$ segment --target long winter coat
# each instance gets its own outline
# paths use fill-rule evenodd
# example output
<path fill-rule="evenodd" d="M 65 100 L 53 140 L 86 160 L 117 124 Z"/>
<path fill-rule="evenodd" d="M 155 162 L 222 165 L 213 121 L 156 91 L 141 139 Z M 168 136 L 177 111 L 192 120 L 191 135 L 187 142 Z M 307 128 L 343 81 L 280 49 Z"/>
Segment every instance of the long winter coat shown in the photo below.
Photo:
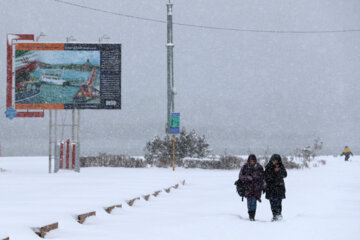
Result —
<path fill-rule="evenodd" d="M 245 183 L 245 195 L 243 195 L 247 198 L 250 197 L 254 197 L 259 200 L 261 200 L 261 196 L 264 184 L 264 171 L 263 167 L 259 164 L 257 163 L 253 166 L 252 166 L 248 163 L 246 163 L 241 169 L 240 173 L 239 174 L 239 179 Z M 252 178 L 252 180 L 249 180 L 248 176 Z"/>
<path fill-rule="evenodd" d="M 278 166 L 281 169 L 277 172 L 275 172 L 275 167 L 271 160 L 270 161 L 266 166 L 265 169 L 266 193 L 266 196 L 265 194 L 266 199 L 270 199 L 271 196 L 280 195 L 284 200 L 286 191 L 284 179 L 285 178 L 287 177 L 287 172 L 281 160 L 279 161 Z"/>

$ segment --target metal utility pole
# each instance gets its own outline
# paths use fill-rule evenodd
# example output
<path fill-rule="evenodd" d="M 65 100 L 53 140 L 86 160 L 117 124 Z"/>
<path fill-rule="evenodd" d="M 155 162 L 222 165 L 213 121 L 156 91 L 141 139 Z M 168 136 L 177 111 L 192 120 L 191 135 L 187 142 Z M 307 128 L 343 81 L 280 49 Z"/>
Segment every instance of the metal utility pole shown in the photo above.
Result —
<path fill-rule="evenodd" d="M 170 116 L 171 112 L 174 112 L 174 93 L 175 95 L 174 86 L 174 69 L 173 50 L 174 46 L 173 41 L 173 32 L 172 11 L 173 5 L 170 1 L 167 5 L 167 45 L 166 43 L 167 51 L 167 118 L 166 131 L 167 135 L 169 133 L 170 125 Z"/>

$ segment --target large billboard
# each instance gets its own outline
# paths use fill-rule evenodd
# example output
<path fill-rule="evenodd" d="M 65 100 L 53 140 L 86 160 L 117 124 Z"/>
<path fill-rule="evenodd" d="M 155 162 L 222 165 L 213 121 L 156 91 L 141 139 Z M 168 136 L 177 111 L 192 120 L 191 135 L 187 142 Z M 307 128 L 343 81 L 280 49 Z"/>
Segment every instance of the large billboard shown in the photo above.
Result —
<path fill-rule="evenodd" d="M 17 43 L 15 46 L 15 109 L 121 109 L 121 44 L 89 44 L 67 43 Z"/>

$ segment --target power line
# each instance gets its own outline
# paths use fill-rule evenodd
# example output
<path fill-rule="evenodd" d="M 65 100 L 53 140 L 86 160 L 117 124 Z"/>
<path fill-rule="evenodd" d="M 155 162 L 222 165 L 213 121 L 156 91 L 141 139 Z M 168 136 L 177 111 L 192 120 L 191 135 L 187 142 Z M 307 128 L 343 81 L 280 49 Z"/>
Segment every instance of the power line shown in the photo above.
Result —
<path fill-rule="evenodd" d="M 318 34 L 339 33 L 360 32 L 360 29 L 348 29 L 326 30 L 303 30 L 305 31 L 297 30 L 274 30 L 254 29 L 238 28 L 222 27 L 203 25 L 174 22 L 173 24 L 175 25 L 194 28 L 213 30 L 230 31 L 242 32 L 263 33 L 286 34 Z M 129 18 L 140 20 L 165 24 L 166 21 L 158 19 L 153 18 L 149 18 L 120 13 L 106 10 L 87 6 L 74 3 L 62 0 L 52 0 L 59 3 L 77 7 L 90 10 L 119 16 Z"/>
<path fill-rule="evenodd" d="M 106 13 L 123 17 L 131 18 L 141 20 L 154 22 L 161 23 L 166 23 L 166 21 L 160 20 L 158 19 L 148 18 L 136 16 L 125 14 L 115 12 L 101 9 L 90 7 L 83 5 L 78 4 L 65 1 L 61 0 L 53 0 L 53 1 L 77 7 L 81 8 L 95 11 L 99 12 Z"/>
<path fill-rule="evenodd" d="M 191 24 L 179 23 L 173 23 L 176 25 L 191 27 L 201 28 L 215 30 L 234 31 L 243 32 L 264 33 L 268 33 L 289 34 L 316 34 L 321 33 L 319 34 L 326 33 L 336 33 L 355 32 L 360 32 L 360 29 L 353 29 L 333 30 L 323 30 L 305 31 L 285 30 L 270 30 L 250 29 L 230 28 L 226 27 L 222 27 L 208 26 Z"/>

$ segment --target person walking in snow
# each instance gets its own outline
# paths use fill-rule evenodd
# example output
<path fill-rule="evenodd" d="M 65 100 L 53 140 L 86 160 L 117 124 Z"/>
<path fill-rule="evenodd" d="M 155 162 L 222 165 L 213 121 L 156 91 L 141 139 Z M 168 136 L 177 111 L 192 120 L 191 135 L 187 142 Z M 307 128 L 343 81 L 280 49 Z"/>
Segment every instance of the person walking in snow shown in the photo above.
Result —
<path fill-rule="evenodd" d="M 284 178 L 288 177 L 287 176 L 287 172 L 282 162 L 280 154 L 273 154 L 270 159 L 269 163 L 265 166 L 266 196 L 265 194 L 266 199 L 269 199 L 273 216 L 273 221 L 282 220 L 282 199 L 285 199 L 285 191 L 286 193 Z"/>
<path fill-rule="evenodd" d="M 257 157 L 253 154 L 249 154 L 247 163 L 241 168 L 239 175 L 239 180 L 245 184 L 245 191 L 244 195 L 247 200 L 247 204 L 249 217 L 250 221 L 255 221 L 255 217 L 256 211 L 257 201 L 261 202 L 261 196 L 263 188 L 264 180 L 264 170 L 262 166 L 257 162 Z"/>
<path fill-rule="evenodd" d="M 354 155 L 353 154 L 348 146 L 345 146 L 343 153 L 339 156 L 341 156 L 345 155 L 345 161 L 348 161 L 350 157 L 350 155 Z"/>

